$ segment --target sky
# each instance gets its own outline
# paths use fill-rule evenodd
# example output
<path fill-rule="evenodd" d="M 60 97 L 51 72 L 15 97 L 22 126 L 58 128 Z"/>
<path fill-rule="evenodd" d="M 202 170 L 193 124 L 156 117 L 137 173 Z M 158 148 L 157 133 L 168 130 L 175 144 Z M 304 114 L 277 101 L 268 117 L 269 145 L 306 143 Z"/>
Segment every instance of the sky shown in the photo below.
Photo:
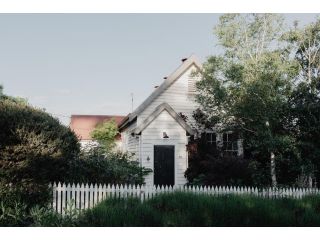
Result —
<path fill-rule="evenodd" d="M 131 102 L 131 95 L 133 92 L 134 109 L 154 91 L 154 86 L 161 84 L 164 77 L 173 72 L 181 64 L 181 59 L 194 54 L 203 62 L 210 55 L 219 53 L 220 49 L 213 33 L 213 28 L 218 22 L 220 14 L 0 14 L 0 83 L 4 88 L 4 94 L 26 98 L 31 105 L 44 109 L 60 119 L 63 124 L 69 125 L 71 114 L 116 115 L 126 115 L 132 111 Z M 286 24 L 291 25 L 294 20 L 299 20 L 302 25 L 315 21 L 317 14 L 285 14 Z"/>

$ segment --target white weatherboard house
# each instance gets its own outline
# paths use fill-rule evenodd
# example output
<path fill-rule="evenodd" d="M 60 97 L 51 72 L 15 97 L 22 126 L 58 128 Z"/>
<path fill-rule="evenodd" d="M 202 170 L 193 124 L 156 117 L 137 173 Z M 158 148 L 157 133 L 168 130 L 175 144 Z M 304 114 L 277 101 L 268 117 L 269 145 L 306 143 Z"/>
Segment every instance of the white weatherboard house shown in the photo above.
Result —
<path fill-rule="evenodd" d="M 181 185 L 187 183 L 184 174 L 188 166 L 188 157 L 186 145 L 188 144 L 189 137 L 196 133 L 191 127 L 193 120 L 193 111 L 197 109 L 198 105 L 195 101 L 195 96 L 196 92 L 195 83 L 200 79 L 191 74 L 195 71 L 201 68 L 201 64 L 196 57 L 193 55 L 188 58 L 182 60 L 182 64 L 158 87 L 151 94 L 135 111 L 130 114 L 120 123 L 119 127 L 123 146 L 123 150 L 132 153 L 141 166 L 154 170 L 145 179 L 146 185 Z M 239 148 L 230 141 L 230 151 L 234 151 Z M 216 135 L 212 135 L 208 141 L 212 143 L 216 142 Z M 187 121 L 184 120 L 182 116 L 187 116 Z"/>

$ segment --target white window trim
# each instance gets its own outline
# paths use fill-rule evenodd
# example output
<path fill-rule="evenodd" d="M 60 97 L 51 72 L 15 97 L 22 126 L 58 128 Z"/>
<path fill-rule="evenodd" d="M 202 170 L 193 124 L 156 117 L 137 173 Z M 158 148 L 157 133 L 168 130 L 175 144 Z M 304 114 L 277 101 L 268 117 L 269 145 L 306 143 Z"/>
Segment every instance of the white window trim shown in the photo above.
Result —
<path fill-rule="evenodd" d="M 223 147 L 224 143 L 223 138 L 223 134 L 226 134 L 224 133 L 218 133 L 212 130 L 207 130 L 203 133 L 207 134 L 209 133 L 216 134 L 216 142 L 215 140 L 216 146 L 220 146 Z M 224 152 L 232 152 L 237 153 L 238 157 L 239 156 L 243 154 L 242 143 L 243 140 L 239 138 L 236 140 L 237 144 L 237 149 L 228 150 L 226 149 L 225 148 Z M 205 141 L 211 145 L 213 145 L 212 137 L 211 135 L 211 142 Z M 231 134 L 232 132 L 231 130 L 230 132 L 226 132 L 227 134 Z"/>

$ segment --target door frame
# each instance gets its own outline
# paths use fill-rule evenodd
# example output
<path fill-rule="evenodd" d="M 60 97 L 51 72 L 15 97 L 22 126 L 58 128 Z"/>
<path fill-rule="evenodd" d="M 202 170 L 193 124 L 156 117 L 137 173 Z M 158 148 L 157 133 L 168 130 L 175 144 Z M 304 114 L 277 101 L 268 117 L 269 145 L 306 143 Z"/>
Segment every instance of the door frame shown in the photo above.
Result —
<path fill-rule="evenodd" d="M 172 185 L 176 185 L 176 174 L 177 176 L 176 171 L 176 144 L 168 142 L 167 143 L 163 142 L 165 143 L 161 143 L 153 144 L 153 160 L 152 164 L 153 172 L 152 171 L 153 178 L 152 176 L 153 187 L 155 184 L 154 185 L 155 180 L 154 182 L 155 176 L 154 172 L 155 166 L 155 146 L 173 146 L 174 154 L 173 153 L 174 159 L 173 158 L 174 162 L 173 166 L 174 168 L 174 169 L 173 173 L 174 171 L 174 184 Z"/>

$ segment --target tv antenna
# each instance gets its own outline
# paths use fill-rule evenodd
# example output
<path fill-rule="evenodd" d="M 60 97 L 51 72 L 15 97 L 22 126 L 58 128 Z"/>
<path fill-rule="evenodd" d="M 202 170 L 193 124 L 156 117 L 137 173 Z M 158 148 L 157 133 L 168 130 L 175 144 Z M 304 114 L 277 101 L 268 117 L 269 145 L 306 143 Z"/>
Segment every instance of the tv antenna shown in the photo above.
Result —
<path fill-rule="evenodd" d="M 132 111 L 130 112 L 133 112 L 133 99 L 134 95 L 135 94 L 131 93 L 131 105 Z"/>

